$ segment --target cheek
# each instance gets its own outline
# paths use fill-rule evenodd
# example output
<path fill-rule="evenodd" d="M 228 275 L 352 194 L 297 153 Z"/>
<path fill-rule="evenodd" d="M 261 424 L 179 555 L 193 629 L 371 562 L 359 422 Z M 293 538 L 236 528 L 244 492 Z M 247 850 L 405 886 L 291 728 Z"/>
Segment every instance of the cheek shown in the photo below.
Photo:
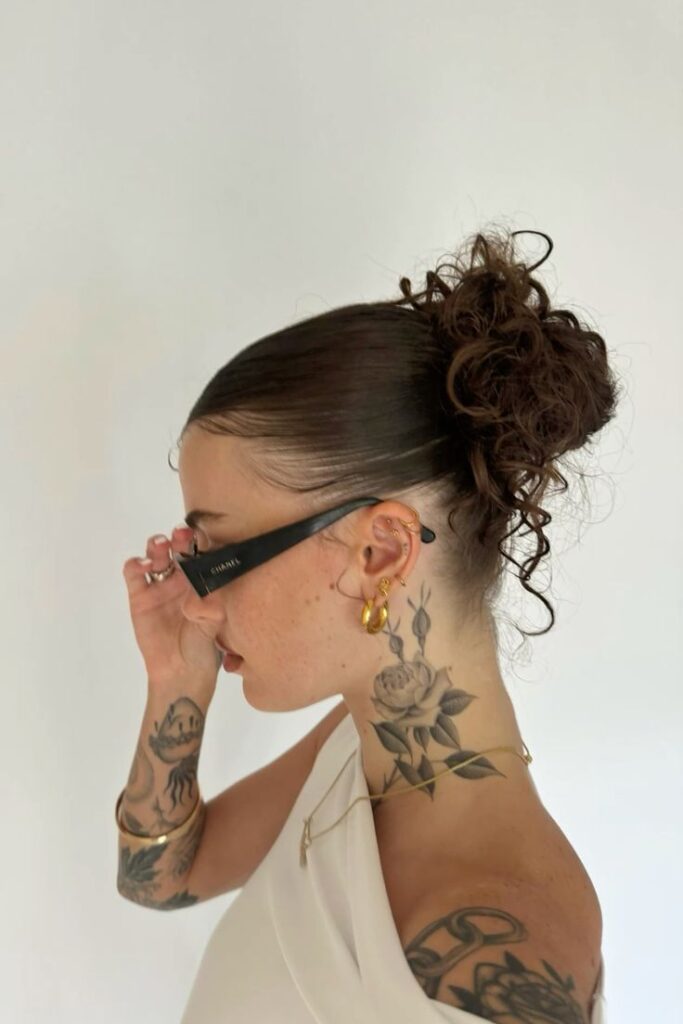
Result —
<path fill-rule="evenodd" d="M 262 662 L 280 661 L 284 658 L 292 659 L 319 660 L 329 646 L 331 640 L 339 630 L 334 618 L 341 613 L 338 597 L 322 573 L 315 576 L 309 565 L 292 566 L 275 565 L 254 571 L 235 581 L 235 590 L 232 611 L 229 602 L 227 612 L 228 621 L 234 622 L 234 641 L 238 650 L 243 651 L 245 659 L 253 649 L 255 660 Z"/>

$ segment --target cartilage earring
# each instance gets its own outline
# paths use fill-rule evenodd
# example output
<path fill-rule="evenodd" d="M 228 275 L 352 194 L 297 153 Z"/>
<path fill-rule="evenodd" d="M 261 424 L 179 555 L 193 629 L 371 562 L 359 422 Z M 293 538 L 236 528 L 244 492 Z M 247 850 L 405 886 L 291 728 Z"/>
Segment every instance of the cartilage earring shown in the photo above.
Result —
<path fill-rule="evenodd" d="M 407 586 L 406 582 L 404 578 L 400 576 L 396 577 L 398 578 L 402 586 Z M 394 534 L 398 536 L 400 532 L 394 528 L 390 531 Z M 403 551 L 406 551 L 408 547 L 407 543 L 402 544 Z M 391 518 L 386 516 L 387 523 L 391 524 Z M 401 520 L 399 520 L 402 524 L 407 526 L 410 525 Z"/>
<path fill-rule="evenodd" d="M 413 519 L 409 521 L 404 521 L 399 518 L 399 522 L 405 527 L 408 528 L 413 525 L 417 522 L 419 525 L 419 516 L 415 509 L 409 506 L 409 507 L 413 513 Z"/>

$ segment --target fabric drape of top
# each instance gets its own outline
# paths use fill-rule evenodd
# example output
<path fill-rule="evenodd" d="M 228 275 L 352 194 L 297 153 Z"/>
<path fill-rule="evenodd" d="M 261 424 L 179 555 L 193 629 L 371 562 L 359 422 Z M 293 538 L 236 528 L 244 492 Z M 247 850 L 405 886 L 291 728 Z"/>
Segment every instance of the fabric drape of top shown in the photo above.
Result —
<path fill-rule="evenodd" d="M 334 822 L 357 796 L 369 794 L 362 764 L 360 740 L 353 718 L 349 712 L 326 740 L 275 843 L 217 923 L 202 957 L 180 1024 L 349 1024 L 472 1024 L 486 1019 L 429 997 L 410 968 L 396 929 L 384 881 L 370 800 L 359 800 L 338 825 L 312 842 L 307 852 L 307 867 L 299 864 L 299 849 L 304 817 L 311 813 L 355 748 L 356 752 L 310 823 L 313 836 Z M 604 967 L 602 960 L 590 1024 L 606 1024 L 603 1005 Z"/>

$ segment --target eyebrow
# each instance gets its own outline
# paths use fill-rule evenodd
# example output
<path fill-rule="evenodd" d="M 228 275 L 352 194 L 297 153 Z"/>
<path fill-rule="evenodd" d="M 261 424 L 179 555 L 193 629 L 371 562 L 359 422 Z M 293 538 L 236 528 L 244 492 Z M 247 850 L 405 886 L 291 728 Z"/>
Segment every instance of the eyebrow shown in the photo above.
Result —
<path fill-rule="evenodd" d="M 196 528 L 201 520 L 214 520 L 226 517 L 227 513 L 208 511 L 206 510 L 196 509 L 189 512 L 185 517 L 185 521 L 190 528 Z"/>

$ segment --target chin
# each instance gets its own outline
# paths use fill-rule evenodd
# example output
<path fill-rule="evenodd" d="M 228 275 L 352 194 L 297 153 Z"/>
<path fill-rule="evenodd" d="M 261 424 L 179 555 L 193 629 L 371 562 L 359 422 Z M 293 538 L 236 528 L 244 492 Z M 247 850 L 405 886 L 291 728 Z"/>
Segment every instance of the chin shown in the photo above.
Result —
<path fill-rule="evenodd" d="M 274 687 L 266 687 L 262 688 L 251 686 L 244 676 L 242 688 L 245 700 L 252 708 L 259 711 L 276 713 L 293 711 L 312 706 L 316 700 L 302 702 L 301 699 Z"/>

